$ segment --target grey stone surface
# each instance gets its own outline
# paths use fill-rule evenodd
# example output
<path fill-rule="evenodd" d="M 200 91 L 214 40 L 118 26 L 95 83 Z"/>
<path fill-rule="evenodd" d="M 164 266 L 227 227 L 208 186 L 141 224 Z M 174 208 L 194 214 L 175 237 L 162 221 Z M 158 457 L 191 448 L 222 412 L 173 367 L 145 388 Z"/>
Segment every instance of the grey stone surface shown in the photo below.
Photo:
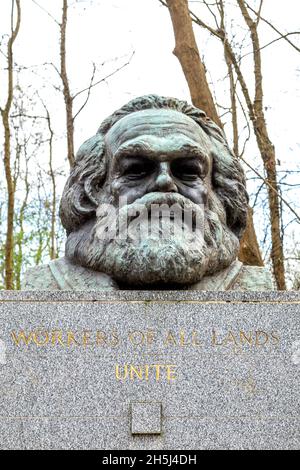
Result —
<path fill-rule="evenodd" d="M 4 449 L 204 449 L 299 449 L 300 347 L 300 292 L 259 292 L 133 291 L 75 292 L 2 292 L 0 296 L 0 447 Z M 162 403 L 161 435 L 132 435 L 131 403 L 148 402 Z M 29 340 L 28 345 L 16 341 L 22 331 Z"/>
<path fill-rule="evenodd" d="M 161 410 L 162 406 L 161 403 L 153 402 L 132 402 L 131 405 L 131 430 L 132 434 L 160 434 L 162 429 L 161 428 Z"/>

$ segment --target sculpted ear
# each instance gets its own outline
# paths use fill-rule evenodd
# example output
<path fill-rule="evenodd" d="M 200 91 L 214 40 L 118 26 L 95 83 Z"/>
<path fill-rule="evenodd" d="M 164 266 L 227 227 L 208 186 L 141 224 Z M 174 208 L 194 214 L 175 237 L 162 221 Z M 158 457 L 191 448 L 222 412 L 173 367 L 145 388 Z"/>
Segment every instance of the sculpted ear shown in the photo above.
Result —
<path fill-rule="evenodd" d="M 102 134 L 97 134 L 84 142 L 78 151 L 74 167 L 72 168 L 64 189 L 60 205 L 60 217 L 63 225 L 68 233 L 78 229 L 84 223 L 95 216 L 98 203 L 98 196 L 105 180 L 106 170 L 106 166 L 104 140 Z"/>

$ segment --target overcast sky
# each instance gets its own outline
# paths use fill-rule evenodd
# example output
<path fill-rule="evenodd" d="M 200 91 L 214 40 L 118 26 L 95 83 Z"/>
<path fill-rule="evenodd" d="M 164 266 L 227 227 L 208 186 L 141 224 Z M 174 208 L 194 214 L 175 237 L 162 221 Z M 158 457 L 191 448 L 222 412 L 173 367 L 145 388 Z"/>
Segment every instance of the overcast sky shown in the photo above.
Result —
<path fill-rule="evenodd" d="M 106 66 L 99 70 L 99 77 L 104 76 L 123 64 L 134 50 L 135 54 L 129 66 L 95 89 L 90 102 L 88 110 L 78 121 L 75 138 L 77 147 L 83 139 L 94 132 L 103 118 L 132 97 L 148 93 L 154 93 L 175 96 L 189 100 L 188 89 L 177 60 L 171 53 L 174 46 L 173 32 L 168 12 L 157 0 L 99 0 L 74 2 L 70 1 L 70 6 L 67 38 L 69 75 L 72 89 L 77 90 L 87 86 L 91 73 L 92 61 L 99 65 L 107 60 Z M 271 130 L 281 155 L 281 159 L 287 159 L 290 151 L 298 151 L 297 143 L 300 102 L 297 70 L 300 55 L 282 40 L 263 51 L 265 98 Z M 17 62 L 29 66 L 50 62 L 57 64 L 59 59 L 58 27 L 50 17 L 31 0 L 22 0 L 23 14 L 21 30 L 16 45 L 15 57 Z M 263 14 L 284 32 L 300 30 L 300 5 L 298 0 L 265 0 Z M 220 67 L 221 49 L 216 40 L 203 33 L 199 27 L 195 27 L 197 39 L 216 89 L 217 96 L 222 102 L 222 95 L 218 93 L 218 81 L 222 80 L 225 70 Z M 36 1 L 60 21 L 62 0 L 38 0 Z M 12 0 L 1 0 L 0 31 L 6 31 L 9 24 L 9 7 Z M 274 32 L 261 24 L 261 45 L 267 43 L 274 38 Z M 190 2 L 191 8 L 203 12 L 198 2 Z M 228 0 L 225 3 L 230 9 L 235 0 Z M 54 74 L 48 75 L 48 80 L 54 80 Z M 39 74 L 47 77 L 46 73 L 39 70 Z M 251 55 L 248 62 L 251 67 Z M 119 57 L 118 62 L 112 60 Z M 298 40 L 295 36 L 290 39 Z"/>

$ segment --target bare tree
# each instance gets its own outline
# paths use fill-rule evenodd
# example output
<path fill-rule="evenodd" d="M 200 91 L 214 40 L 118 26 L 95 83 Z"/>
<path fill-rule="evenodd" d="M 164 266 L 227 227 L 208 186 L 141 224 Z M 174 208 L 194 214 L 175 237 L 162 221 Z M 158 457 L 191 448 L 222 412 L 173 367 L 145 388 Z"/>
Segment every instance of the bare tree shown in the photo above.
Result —
<path fill-rule="evenodd" d="M 68 77 L 67 68 L 66 36 L 68 16 L 68 0 L 62 0 L 62 16 L 60 24 L 59 22 L 60 34 L 60 69 L 59 74 L 62 82 L 64 99 L 66 112 L 67 145 L 67 155 L 70 166 L 73 166 L 75 161 L 74 148 L 74 124 L 75 120 L 87 104 L 90 97 L 91 89 L 107 79 L 108 78 L 116 73 L 124 67 L 128 65 L 134 53 L 133 52 L 129 60 L 106 77 L 96 81 L 95 82 L 96 66 L 93 62 L 93 68 L 89 85 L 85 88 L 73 94 L 71 91 Z M 74 115 L 73 108 L 75 99 L 83 93 L 86 93 L 86 98 L 83 104 Z"/>
<path fill-rule="evenodd" d="M 187 0 L 166 0 L 166 2 L 160 0 L 162 4 L 166 5 L 169 9 L 174 31 L 175 41 L 175 48 L 173 52 L 179 61 L 188 84 L 192 101 L 195 106 L 204 110 L 209 117 L 221 127 L 223 126 L 217 112 L 209 86 L 207 80 L 204 66 L 200 59 L 200 55 L 193 31 L 191 18 L 190 18 Z"/>
<path fill-rule="evenodd" d="M 263 96 L 263 81 L 260 44 L 258 32 L 258 28 L 263 1 L 261 0 L 259 10 L 254 21 L 251 17 L 244 0 L 236 0 L 241 12 L 243 18 L 249 30 L 252 44 L 254 68 L 255 92 L 254 100 L 251 99 L 249 89 L 241 68 L 239 58 L 235 53 L 229 41 L 224 22 L 216 28 L 212 28 L 192 12 L 190 12 L 193 21 L 207 30 L 222 41 L 224 48 L 226 60 L 232 65 L 243 94 L 258 146 L 267 176 L 266 180 L 268 193 L 272 244 L 271 255 L 274 275 L 278 290 L 286 290 L 283 248 L 283 244 L 281 236 L 280 211 L 280 202 L 279 187 L 277 181 L 275 148 L 271 141 L 269 136 L 265 118 Z M 215 4 L 219 12 L 221 19 L 221 23 L 224 16 L 224 0 L 217 0 Z"/>
<path fill-rule="evenodd" d="M 32 0 L 35 4 L 47 14 L 56 24 L 59 28 L 60 56 L 60 65 L 59 69 L 54 63 L 46 63 L 43 65 L 51 65 L 57 73 L 62 83 L 62 91 L 64 98 L 66 117 L 67 145 L 67 156 L 69 164 L 72 167 L 75 161 L 74 148 L 74 136 L 75 120 L 83 110 L 87 104 L 91 95 L 92 89 L 112 76 L 121 70 L 129 64 L 135 52 L 133 52 L 127 61 L 106 76 L 97 80 L 96 75 L 97 68 L 95 62 L 93 64 L 90 81 L 88 86 L 76 92 L 72 92 L 67 69 L 67 46 L 66 48 L 69 4 L 68 0 L 62 0 L 62 12 L 61 21 L 59 21 L 41 5 L 36 0 Z M 86 95 L 83 103 L 78 110 L 74 111 L 74 104 L 76 99 L 83 94 Z"/>
<path fill-rule="evenodd" d="M 14 255 L 14 242 L 13 237 L 14 233 L 14 216 L 15 194 L 15 188 L 14 179 L 12 174 L 11 161 L 11 139 L 10 112 L 13 100 L 14 84 L 14 71 L 13 50 L 13 46 L 19 32 L 21 20 L 21 11 L 20 0 L 12 0 L 11 5 L 11 31 L 7 46 L 7 96 L 4 108 L 1 108 L 1 114 L 4 131 L 4 164 L 8 198 L 7 205 L 7 227 L 6 234 L 5 257 L 5 283 L 6 289 L 13 289 L 14 287 L 13 265 Z M 17 12 L 15 21 L 15 4 Z"/>
<path fill-rule="evenodd" d="M 44 103 L 43 104 L 46 114 L 46 120 L 49 133 L 49 137 L 48 141 L 49 145 L 49 173 L 51 181 L 52 187 L 51 215 L 50 243 L 50 259 L 54 259 L 57 258 L 56 239 L 56 221 L 57 201 L 57 197 L 56 178 L 55 171 L 53 165 L 53 143 L 54 133 L 51 122 L 50 114 L 48 109 Z"/>
<path fill-rule="evenodd" d="M 288 38 L 293 35 L 295 35 L 299 36 L 300 35 L 300 31 L 293 31 L 285 33 L 283 33 L 270 21 L 265 18 L 261 15 L 263 3 L 261 1 L 258 11 L 254 10 L 247 2 L 244 2 L 248 9 L 256 15 L 258 19 L 258 21 L 262 21 L 267 24 L 270 28 L 278 34 L 278 37 L 274 39 L 260 48 L 260 50 L 261 50 L 275 43 L 280 40 L 284 40 L 298 52 L 300 52 L 300 48 L 293 42 Z"/>
<path fill-rule="evenodd" d="M 23 146 L 23 152 L 25 163 L 24 186 L 23 198 L 18 214 L 15 215 L 17 226 L 18 224 L 18 231 L 15 235 L 15 260 L 14 267 L 15 287 L 17 290 L 21 289 L 21 277 L 24 257 L 23 248 L 25 231 L 24 224 L 26 212 L 27 205 L 29 197 L 30 188 L 29 177 L 29 171 L 28 164 L 30 159 L 27 153 L 27 146 L 26 141 Z"/>
<path fill-rule="evenodd" d="M 74 150 L 74 128 L 73 105 L 73 98 L 71 94 L 70 89 L 67 71 L 66 60 L 66 35 L 68 8 L 68 0 L 63 0 L 62 15 L 62 19 L 60 25 L 60 75 L 62 82 L 66 113 L 67 144 L 67 155 L 70 166 L 73 166 L 75 161 Z"/>
<path fill-rule="evenodd" d="M 265 117 L 263 95 L 263 82 L 260 43 L 258 32 L 258 26 L 260 18 L 260 14 L 257 15 L 256 20 L 252 20 L 244 0 L 237 0 L 240 9 L 245 22 L 249 29 L 252 43 L 254 66 L 255 90 L 255 96 L 249 111 L 253 124 L 257 142 L 264 165 L 267 176 L 268 184 L 268 190 L 271 230 L 272 244 L 271 254 L 274 273 L 278 289 L 281 290 L 286 290 L 283 244 L 281 236 L 280 206 L 279 187 L 277 180 L 276 161 L 275 149 L 273 144 L 270 139 Z M 261 0 L 260 7 L 260 12 L 264 0 Z"/>
<path fill-rule="evenodd" d="M 172 21 L 176 45 L 174 51 L 174 53 L 180 62 L 189 87 L 192 101 L 195 106 L 204 110 L 209 117 L 221 127 L 222 126 L 206 77 L 205 68 L 201 60 L 194 34 L 187 0 L 159 0 L 164 6 L 168 7 Z M 239 257 L 245 264 L 262 266 L 263 262 L 256 235 L 252 218 L 252 212 L 249 208 L 247 228 L 241 242 Z M 233 78 L 231 64 L 228 62 L 230 69 L 232 96 L 234 101 Z M 237 132 L 236 128 L 237 124 L 237 118 L 235 113 L 235 137 L 234 142 L 237 142 Z"/>

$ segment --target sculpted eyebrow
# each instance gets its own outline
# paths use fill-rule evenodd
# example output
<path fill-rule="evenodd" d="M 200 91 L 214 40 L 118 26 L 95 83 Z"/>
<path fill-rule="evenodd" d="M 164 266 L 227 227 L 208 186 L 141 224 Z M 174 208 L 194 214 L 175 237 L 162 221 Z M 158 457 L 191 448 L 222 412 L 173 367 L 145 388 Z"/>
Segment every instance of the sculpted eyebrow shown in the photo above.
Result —
<path fill-rule="evenodd" d="M 115 158 L 135 156 L 146 157 L 154 157 L 157 155 L 157 151 L 152 148 L 148 145 L 144 143 L 138 143 L 134 144 L 121 146 L 115 154 Z M 200 146 L 191 144 L 186 144 L 179 146 L 170 153 L 174 154 L 178 153 L 178 157 L 182 159 L 182 153 L 186 152 L 188 157 L 195 157 L 207 162 L 209 161 L 209 157 L 202 150 Z"/>
<path fill-rule="evenodd" d="M 203 151 L 200 146 L 188 144 L 185 144 L 185 145 L 181 147 L 181 152 L 182 150 L 186 152 L 187 152 L 189 157 L 196 157 L 203 159 L 201 160 L 209 161 L 209 159 L 208 155 L 204 152 Z"/>
<path fill-rule="evenodd" d="M 115 155 L 115 158 L 118 158 L 126 156 L 131 157 L 129 156 L 134 156 L 139 157 L 137 156 L 145 154 L 147 155 L 152 153 L 155 154 L 155 153 L 148 145 L 142 144 L 137 144 L 139 143 L 135 144 L 121 146 Z"/>

